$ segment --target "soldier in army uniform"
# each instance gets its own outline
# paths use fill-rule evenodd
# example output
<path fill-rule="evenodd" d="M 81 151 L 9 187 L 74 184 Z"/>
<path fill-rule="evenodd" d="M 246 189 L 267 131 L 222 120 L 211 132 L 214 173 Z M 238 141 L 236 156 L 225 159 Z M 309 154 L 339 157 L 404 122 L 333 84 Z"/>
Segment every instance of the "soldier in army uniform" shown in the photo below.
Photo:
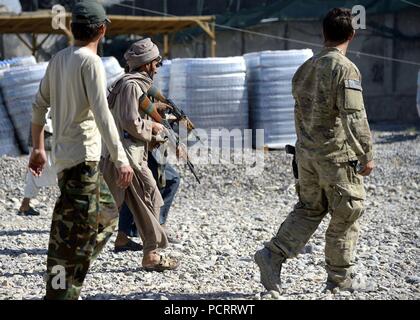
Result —
<path fill-rule="evenodd" d="M 336 8 L 329 12 L 323 22 L 325 48 L 317 55 L 307 61 L 296 73 L 293 80 L 293 95 L 295 99 L 295 122 L 297 135 L 296 156 L 298 171 L 297 190 L 299 202 L 280 227 L 276 236 L 254 255 L 255 260 L 260 269 L 262 285 L 268 290 L 280 291 L 281 285 L 280 276 L 282 265 L 287 259 L 297 257 L 328 212 L 332 216 L 326 235 L 325 251 L 328 289 L 353 291 L 357 289 L 352 270 L 359 231 L 359 219 L 364 211 L 365 190 L 363 183 L 363 176 L 369 176 L 374 168 L 371 135 L 363 100 L 360 71 L 345 55 L 348 47 L 355 34 L 350 10 Z"/>

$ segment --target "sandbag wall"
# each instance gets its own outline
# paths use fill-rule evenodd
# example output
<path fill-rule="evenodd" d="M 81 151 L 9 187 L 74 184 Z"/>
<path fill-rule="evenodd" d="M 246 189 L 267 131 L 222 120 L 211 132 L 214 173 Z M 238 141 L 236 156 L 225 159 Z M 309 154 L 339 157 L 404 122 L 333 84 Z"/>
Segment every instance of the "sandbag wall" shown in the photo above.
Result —
<path fill-rule="evenodd" d="M 163 95 L 167 97 L 169 93 L 170 74 L 171 64 L 171 60 L 164 60 L 161 67 L 158 70 L 158 72 L 154 80 L 154 86 L 158 88 L 159 88 Z"/>
<path fill-rule="evenodd" d="M 20 154 L 21 152 L 13 124 L 4 100 L 3 94 L 0 94 L 0 156 L 3 155 L 15 156 Z M 4 75 L 4 73 L 14 67 L 21 66 L 25 66 L 37 64 L 34 56 L 24 56 L 0 61 L 0 83 Z"/>
<path fill-rule="evenodd" d="M 197 128 L 206 129 L 210 140 L 219 139 L 218 137 L 210 137 L 211 129 L 225 129 L 229 130 L 238 129 L 243 130 L 249 128 L 248 109 L 248 96 L 246 82 L 246 66 L 243 57 L 231 57 L 229 58 L 178 59 L 172 60 L 170 74 L 169 97 L 187 113 Z M 238 138 L 230 143 L 238 142 Z M 239 142 L 242 143 L 242 137 Z"/>
<path fill-rule="evenodd" d="M 294 144 L 296 140 L 295 126 L 294 121 L 294 100 L 292 94 L 292 78 L 299 67 L 314 54 L 311 49 L 304 50 L 272 51 L 267 51 L 248 54 L 244 56 L 247 67 L 247 80 L 249 96 L 250 122 L 252 129 L 264 129 L 264 142 L 265 146 L 275 149 L 283 148 L 287 144 Z"/>
<path fill-rule="evenodd" d="M 15 156 L 21 154 L 18 143 L 16 137 L 14 128 L 11 120 L 8 114 L 6 107 L 2 101 L 0 101 L 0 156 L 3 155 Z"/>
<path fill-rule="evenodd" d="M 110 86 L 124 74 L 124 70 L 120 65 L 118 61 L 115 57 L 101 57 L 102 60 L 106 74 L 107 82 L 107 87 L 109 87 Z"/>
<path fill-rule="evenodd" d="M 15 131 L 19 146 L 23 153 L 28 153 L 28 139 L 29 135 L 32 111 L 32 104 L 39 88 L 40 80 L 44 77 L 48 63 L 45 62 L 34 65 L 24 66 L 11 68 L 5 72 L 0 80 L 0 85 L 2 90 L 4 101 L 3 101 L 6 107 Z"/>
<path fill-rule="evenodd" d="M 419 118 L 420 116 L 420 69 L 418 74 L 417 91 L 417 107 Z"/>
<path fill-rule="evenodd" d="M 26 66 L 32 65 L 36 64 L 36 60 L 34 56 L 25 56 L 21 57 L 17 57 L 10 59 L 4 60 L 0 60 L 0 70 L 2 70 L 7 69 L 11 67 Z"/>

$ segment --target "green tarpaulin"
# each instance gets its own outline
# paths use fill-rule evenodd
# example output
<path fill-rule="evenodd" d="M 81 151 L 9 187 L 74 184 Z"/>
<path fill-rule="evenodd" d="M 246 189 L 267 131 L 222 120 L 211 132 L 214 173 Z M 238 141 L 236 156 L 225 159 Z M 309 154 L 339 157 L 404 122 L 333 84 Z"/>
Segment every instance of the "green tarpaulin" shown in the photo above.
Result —
<path fill-rule="evenodd" d="M 255 25 L 265 21 L 305 20 L 318 20 L 322 18 L 328 10 L 334 7 L 344 7 L 351 8 L 356 5 L 361 5 L 365 7 L 367 14 L 381 14 L 399 11 L 410 8 L 420 7 L 420 0 L 400 1 L 402 0 L 360 0 L 356 1 L 330 0 L 281 0 L 266 6 L 261 6 L 243 10 L 233 13 L 228 13 L 217 16 L 217 23 L 223 25 L 238 27 L 245 27 Z"/>

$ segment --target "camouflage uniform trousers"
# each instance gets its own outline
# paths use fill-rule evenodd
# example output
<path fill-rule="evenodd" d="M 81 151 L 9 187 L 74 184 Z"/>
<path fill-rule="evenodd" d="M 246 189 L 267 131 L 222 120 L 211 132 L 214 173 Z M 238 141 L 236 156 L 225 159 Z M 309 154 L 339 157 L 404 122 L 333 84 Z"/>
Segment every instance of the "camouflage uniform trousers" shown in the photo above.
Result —
<path fill-rule="evenodd" d="M 59 173 L 58 178 L 61 194 L 56 203 L 53 214 L 48 251 L 47 266 L 47 274 L 46 299 L 78 299 L 82 288 L 83 282 L 90 266 L 97 257 L 111 236 L 118 223 L 118 211 L 113 198 L 98 168 L 98 162 L 85 162 Z M 65 284 L 59 285 L 55 279 L 58 275 L 57 266 L 65 269 Z"/>
<path fill-rule="evenodd" d="M 328 275 L 328 281 L 338 284 L 350 277 L 354 263 L 355 251 L 359 233 L 359 219 L 364 211 L 365 190 L 363 184 L 363 178 L 357 174 L 355 165 L 351 163 L 339 163 L 311 160 L 298 157 L 299 180 L 296 187 L 299 198 L 299 202 L 280 227 L 277 235 L 265 246 L 274 253 L 282 255 L 286 258 L 292 258 L 298 255 L 316 230 L 328 212 L 332 216 L 326 234 L 326 244 L 325 248 L 326 268 Z"/>

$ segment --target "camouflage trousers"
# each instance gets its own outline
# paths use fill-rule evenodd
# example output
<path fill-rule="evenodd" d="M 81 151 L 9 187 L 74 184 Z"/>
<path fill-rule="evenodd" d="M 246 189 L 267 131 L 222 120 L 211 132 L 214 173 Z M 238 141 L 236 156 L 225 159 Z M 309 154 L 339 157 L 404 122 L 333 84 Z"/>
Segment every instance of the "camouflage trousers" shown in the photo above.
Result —
<path fill-rule="evenodd" d="M 297 256 L 314 233 L 325 216 L 329 213 L 331 218 L 326 234 L 326 243 L 325 247 L 326 267 L 329 281 L 340 283 L 350 276 L 354 262 L 355 252 L 359 231 L 359 219 L 364 211 L 365 190 L 363 184 L 363 178 L 357 174 L 355 166 L 350 163 L 337 163 L 318 161 L 298 158 L 299 179 L 296 186 L 299 199 L 298 203 L 280 227 L 277 234 L 266 246 L 274 253 L 280 254 L 287 258 L 292 258 Z"/>
<path fill-rule="evenodd" d="M 58 181 L 61 194 L 56 203 L 53 213 L 48 250 L 47 264 L 46 287 L 46 299 L 78 299 L 86 275 L 90 266 L 104 247 L 118 224 L 118 211 L 113 198 L 98 168 L 98 162 L 85 162 L 63 171 L 58 174 Z"/>

